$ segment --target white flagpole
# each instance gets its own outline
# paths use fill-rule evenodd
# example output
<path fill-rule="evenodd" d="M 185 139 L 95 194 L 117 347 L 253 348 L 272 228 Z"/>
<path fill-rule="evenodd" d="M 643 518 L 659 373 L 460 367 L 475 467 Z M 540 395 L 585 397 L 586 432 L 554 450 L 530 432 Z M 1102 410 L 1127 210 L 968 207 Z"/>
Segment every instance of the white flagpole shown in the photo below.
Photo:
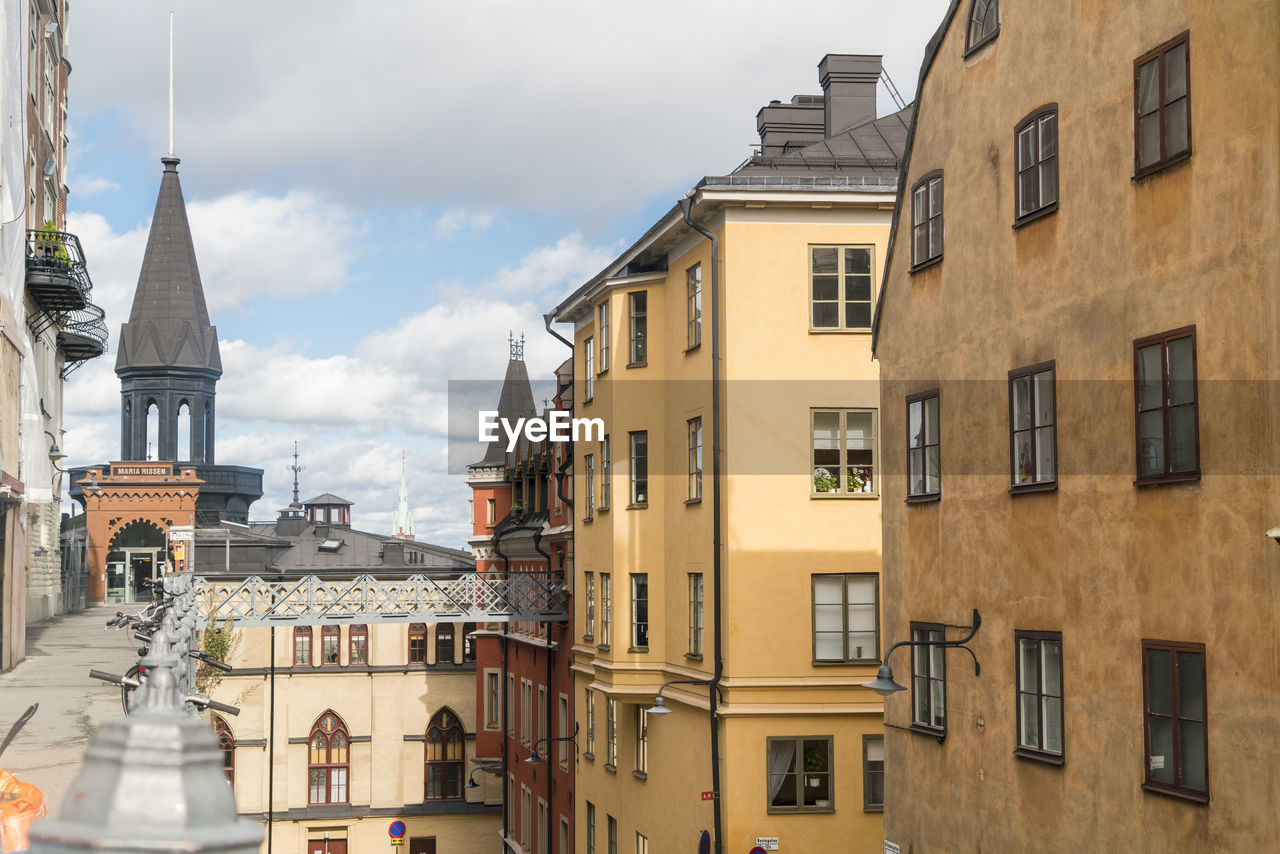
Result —
<path fill-rule="evenodd" d="M 173 65 L 173 12 L 171 9 L 170 16 L 170 22 L 169 81 L 169 119 L 168 152 L 169 156 L 173 156 L 174 148 L 173 136 L 174 116 L 174 88 Z"/>

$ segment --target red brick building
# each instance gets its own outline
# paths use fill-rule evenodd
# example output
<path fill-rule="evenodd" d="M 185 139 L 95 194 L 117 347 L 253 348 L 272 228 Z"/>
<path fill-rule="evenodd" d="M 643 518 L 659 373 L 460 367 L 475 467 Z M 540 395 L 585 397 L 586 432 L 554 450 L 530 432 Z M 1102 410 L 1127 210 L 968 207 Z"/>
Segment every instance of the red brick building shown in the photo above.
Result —
<path fill-rule="evenodd" d="M 570 670 L 572 629 L 569 622 L 488 624 L 476 632 L 477 687 L 476 772 L 499 775 L 504 782 L 504 837 L 509 850 L 521 854 L 571 854 L 573 847 L 572 789 L 577 758 Z M 503 440 L 489 445 L 483 459 L 468 468 L 468 480 L 473 492 L 473 536 L 470 541 L 479 572 L 535 572 L 554 585 L 572 577 L 571 443 L 522 441 L 509 453 Z M 512 351 L 498 405 L 499 417 L 512 421 L 537 415 L 521 345 L 515 344 Z M 554 410 L 571 410 L 571 361 L 557 369 Z M 541 761 L 528 762 L 535 752 Z"/>

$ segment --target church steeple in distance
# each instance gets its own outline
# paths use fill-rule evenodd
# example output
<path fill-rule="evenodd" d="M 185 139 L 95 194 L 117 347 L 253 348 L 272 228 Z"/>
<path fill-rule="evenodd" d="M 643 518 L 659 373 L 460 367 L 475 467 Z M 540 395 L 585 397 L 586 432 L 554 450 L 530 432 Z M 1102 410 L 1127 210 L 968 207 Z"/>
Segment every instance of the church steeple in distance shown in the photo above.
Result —
<path fill-rule="evenodd" d="M 164 156 L 160 188 L 129 319 L 121 328 L 115 371 L 121 380 L 122 408 L 121 460 L 145 460 L 149 441 L 156 443 L 156 459 L 210 464 L 214 463 L 215 385 L 222 372 L 216 329 L 210 323 L 177 169 L 178 157 Z M 148 412 L 154 407 L 158 415 L 158 436 L 147 436 Z M 189 444 L 179 448 L 180 424 L 188 425 Z"/>
<path fill-rule="evenodd" d="M 402 470 L 400 484 L 399 497 L 395 523 L 396 531 L 395 538 L 411 541 L 415 540 L 415 536 L 413 526 L 412 509 L 408 501 L 405 454 L 402 450 Z"/>

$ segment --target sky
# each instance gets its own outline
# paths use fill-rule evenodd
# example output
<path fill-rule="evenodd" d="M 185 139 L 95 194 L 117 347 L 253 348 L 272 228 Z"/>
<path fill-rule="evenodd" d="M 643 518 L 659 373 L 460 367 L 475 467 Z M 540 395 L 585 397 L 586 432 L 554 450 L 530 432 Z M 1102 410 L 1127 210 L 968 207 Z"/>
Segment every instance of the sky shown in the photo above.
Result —
<path fill-rule="evenodd" d="M 463 475 L 446 472 L 447 381 L 502 379 L 508 356 L 508 335 L 525 336 L 529 375 L 546 379 L 570 351 L 545 332 L 542 316 L 631 244 L 702 176 L 727 174 L 753 153 L 758 108 L 796 94 L 821 94 L 816 67 L 826 53 L 878 53 L 903 99 L 912 100 L 925 44 L 945 14 L 948 0 L 809 0 L 800 12 L 755 0 L 476 0 L 468 3 L 398 0 L 370 4 L 323 0 L 165 0 L 84 0 L 70 11 L 68 229 L 79 236 L 111 334 L 110 353 L 74 371 L 65 387 L 65 451 L 77 466 L 119 457 L 119 382 L 113 371 L 119 327 L 128 317 L 167 146 L 169 10 L 175 11 L 174 144 L 208 308 L 219 335 L 224 372 L 217 386 L 217 463 L 262 467 L 265 490 L 249 517 L 268 521 L 290 501 L 292 443 L 299 444 L 302 499 L 330 491 L 352 501 L 355 528 L 392 533 L 403 453 L 417 539 L 462 548 L 470 532 L 469 492 Z M 895 109 L 882 85 L 879 114 Z"/>

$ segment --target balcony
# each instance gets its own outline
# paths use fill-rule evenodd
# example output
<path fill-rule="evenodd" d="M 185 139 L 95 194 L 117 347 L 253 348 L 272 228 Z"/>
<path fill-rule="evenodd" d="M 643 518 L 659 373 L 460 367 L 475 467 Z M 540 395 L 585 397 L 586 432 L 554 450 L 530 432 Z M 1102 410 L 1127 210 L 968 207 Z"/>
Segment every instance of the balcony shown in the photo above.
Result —
<path fill-rule="evenodd" d="M 58 345 L 65 355 L 65 364 L 61 374 L 63 379 L 87 361 L 100 356 L 105 352 L 108 336 L 108 332 L 103 309 L 88 301 L 85 308 L 71 312 L 65 318 L 57 336 Z"/>
<path fill-rule="evenodd" d="M 76 235 L 50 230 L 28 230 L 26 253 L 26 286 L 36 306 L 51 318 L 51 322 L 59 322 L 58 316 L 85 309 L 88 304 L 88 294 L 92 286 L 87 270 L 82 249 Z"/>

